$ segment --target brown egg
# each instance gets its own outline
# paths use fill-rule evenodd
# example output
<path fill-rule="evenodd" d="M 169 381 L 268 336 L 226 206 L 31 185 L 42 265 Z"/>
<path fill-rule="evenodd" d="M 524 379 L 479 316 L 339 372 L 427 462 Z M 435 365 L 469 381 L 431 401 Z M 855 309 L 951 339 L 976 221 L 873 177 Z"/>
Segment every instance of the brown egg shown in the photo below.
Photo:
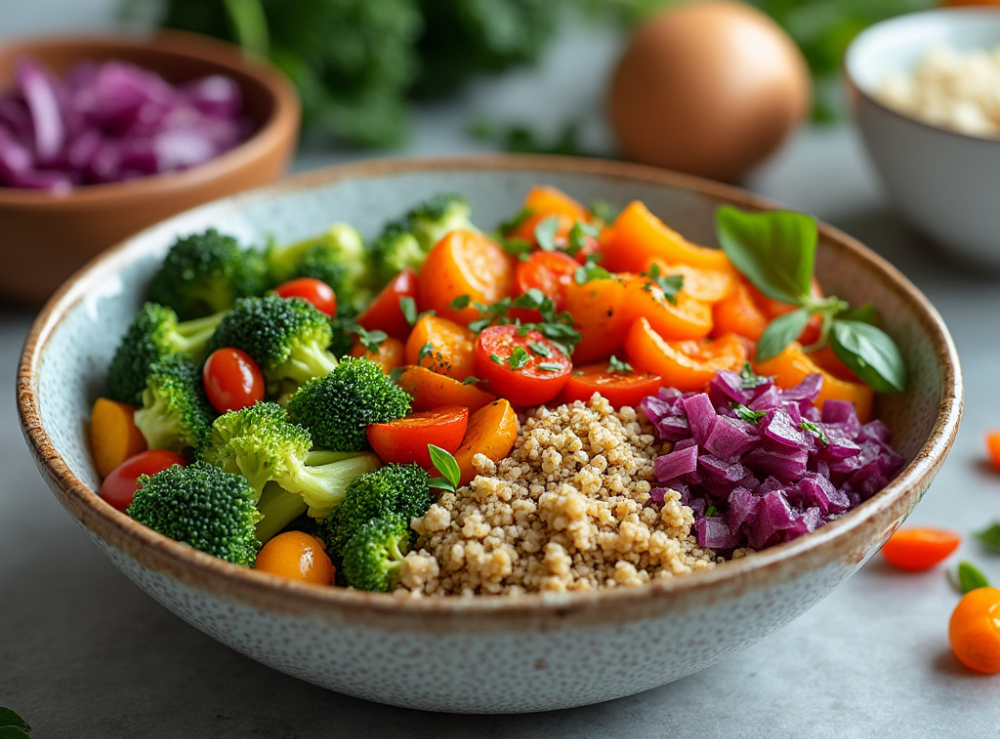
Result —
<path fill-rule="evenodd" d="M 624 156 L 635 161 L 731 182 L 768 156 L 805 117 L 811 107 L 810 78 L 804 58 L 792 40 L 772 19 L 744 3 L 718 0 L 683 5 L 657 14 L 638 30 L 618 66 L 611 85 L 609 100 L 611 122 Z"/>

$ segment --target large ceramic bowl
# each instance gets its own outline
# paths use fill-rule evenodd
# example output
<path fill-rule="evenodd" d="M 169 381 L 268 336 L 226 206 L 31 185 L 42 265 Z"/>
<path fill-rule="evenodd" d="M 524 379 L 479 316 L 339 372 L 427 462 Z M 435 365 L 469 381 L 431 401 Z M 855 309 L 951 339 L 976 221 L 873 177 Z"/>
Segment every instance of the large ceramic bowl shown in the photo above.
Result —
<path fill-rule="evenodd" d="M 95 496 L 99 481 L 86 444 L 86 419 L 118 340 L 141 303 L 145 284 L 175 236 L 213 226 L 250 243 L 301 239 L 342 218 L 369 234 L 413 203 L 439 190 L 468 194 L 477 221 L 488 227 L 516 210 L 529 185 L 550 182 L 585 202 L 598 197 L 620 204 L 637 197 L 677 229 L 699 242 L 713 243 L 713 211 L 723 203 L 756 210 L 771 204 L 733 188 L 641 166 L 557 158 L 490 157 L 459 160 L 366 163 L 297 177 L 281 185 L 200 207 L 135 236 L 87 266 L 59 290 L 38 318 L 24 350 L 18 381 L 18 404 L 24 432 L 41 472 L 60 501 L 117 567 L 167 608 L 223 643 L 281 671 L 340 692 L 402 706 L 454 712 L 514 712 L 547 710 L 603 701 L 649 689 L 704 668 L 776 631 L 818 602 L 863 565 L 923 496 L 952 444 L 961 414 L 962 392 L 957 353 L 939 315 L 903 275 L 854 240 L 828 226 L 821 226 L 817 273 L 826 289 L 854 302 L 874 301 L 903 353 L 912 377 L 907 393 L 880 399 L 878 410 L 910 464 L 891 485 L 855 511 L 805 537 L 699 574 L 600 593 L 412 600 L 386 595 L 300 585 L 222 562 L 139 526 Z"/>
<path fill-rule="evenodd" d="M 1000 243 L 995 236 L 1000 230 L 1000 209 L 996 205 L 996 193 L 1000 187 L 1000 140 L 976 137 L 935 126 L 897 112 L 880 102 L 875 94 L 888 72 L 913 70 L 934 46 L 943 45 L 963 51 L 996 48 L 1000 43 L 1000 8 L 946 8 L 905 15 L 876 24 L 858 35 L 846 53 L 844 67 L 852 95 L 853 110 L 865 146 L 887 194 L 901 217 L 936 244 L 964 261 L 1000 270 Z"/>
<path fill-rule="evenodd" d="M 38 191 L 0 187 L 0 229 L 4 267 L 0 272 L 0 297 L 41 305 L 66 278 L 97 253 L 141 229 L 189 208 L 239 191 L 271 183 L 284 173 L 296 145 L 301 106 L 293 86 L 277 69 L 265 61 L 245 56 L 237 46 L 199 35 L 162 30 L 151 36 L 76 36 L 8 41 L 0 44 L 0 90 L 12 87 L 16 65 L 21 58 L 31 58 L 61 77 L 79 61 L 125 61 L 153 71 L 175 84 L 214 74 L 226 74 L 241 87 L 245 114 L 255 123 L 255 131 L 246 141 L 208 162 L 192 169 L 120 182 L 79 187 L 62 196 Z"/>

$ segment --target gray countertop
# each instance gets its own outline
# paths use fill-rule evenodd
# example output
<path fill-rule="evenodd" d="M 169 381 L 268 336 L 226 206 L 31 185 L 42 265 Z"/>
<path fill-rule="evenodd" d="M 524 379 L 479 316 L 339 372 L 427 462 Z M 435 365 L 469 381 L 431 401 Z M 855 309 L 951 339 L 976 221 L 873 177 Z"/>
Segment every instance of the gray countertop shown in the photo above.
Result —
<path fill-rule="evenodd" d="M 878 557 L 807 614 L 758 645 L 702 672 L 659 689 L 601 705 L 548 714 L 489 717 L 436 715 L 386 707 L 331 693 L 270 670 L 217 643 L 173 616 L 125 579 L 86 538 L 43 485 L 18 430 L 13 391 L 17 358 L 33 316 L 29 310 L 3 305 L 0 314 L 0 430 L 0 705 L 14 708 L 33 724 L 38 738 L 118 737 L 373 736 L 452 737 L 666 737 L 889 737 L 1000 736 L 1000 677 L 976 677 L 960 667 L 947 646 L 947 621 L 957 599 L 942 570 L 908 576 L 891 571 Z M 969 532 L 1000 516 L 1000 476 L 986 464 L 982 434 L 1000 422 L 996 388 L 1000 354 L 994 324 L 1000 312 L 1000 281 L 958 269 L 906 230 L 889 211 L 850 128 L 807 129 L 747 181 L 747 186 L 794 208 L 813 213 L 857 237 L 894 263 L 920 287 L 942 313 L 958 344 L 967 386 L 966 414 L 951 457 L 911 520 Z M 408 155 L 453 153 L 483 148 L 461 135 L 470 115 L 483 114 L 553 126 L 578 111 L 596 111 L 606 63 L 618 48 L 612 36 L 581 29 L 561 41 L 541 72 L 482 83 L 457 103 L 421 111 Z M 0 23 L 4 31 L 45 27 L 37 14 L 61 5 L 53 0 L 20 4 L 20 26 Z M 1000 562 L 969 543 L 954 557 L 974 560 L 996 582 L 1000 582 Z M 352 158 L 313 150 L 300 155 L 295 168 L 307 169 Z M 585 129 L 585 139 L 599 148 L 608 138 L 594 115 Z M 590 81 L 560 97 L 554 94 L 567 79 Z M 14 0 L 0 0 L 0 21 L 13 19 Z M 88 0 L 79 12 L 104 13 L 107 3 Z M 85 26 L 100 27 L 101 22 L 84 15 Z M 554 100 L 540 113 L 535 103 Z"/>

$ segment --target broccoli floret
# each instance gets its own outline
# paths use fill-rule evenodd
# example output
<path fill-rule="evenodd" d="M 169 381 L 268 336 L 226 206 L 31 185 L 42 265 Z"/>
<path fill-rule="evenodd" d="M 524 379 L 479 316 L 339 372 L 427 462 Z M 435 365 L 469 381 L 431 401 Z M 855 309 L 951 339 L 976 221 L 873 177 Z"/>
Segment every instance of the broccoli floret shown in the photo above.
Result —
<path fill-rule="evenodd" d="M 343 555 L 343 575 L 347 585 L 360 590 L 382 592 L 389 592 L 398 579 L 402 561 L 412 544 L 413 535 L 407 518 L 397 513 L 381 518 L 373 519 L 365 524 L 353 535 L 344 548 Z"/>
<path fill-rule="evenodd" d="M 150 366 L 147 383 L 142 395 L 142 407 L 134 413 L 134 422 L 145 438 L 149 449 L 169 449 L 180 453 L 190 449 L 198 449 L 208 437 L 215 414 L 204 392 L 199 365 L 182 355 L 174 355 Z"/>
<path fill-rule="evenodd" d="M 478 231 L 470 219 L 471 210 L 468 201 L 460 195 L 441 193 L 415 206 L 400 219 L 387 224 L 382 233 L 371 248 L 382 285 L 405 267 L 419 269 L 431 248 L 449 232 L 459 229 Z"/>
<path fill-rule="evenodd" d="M 347 487 L 357 475 L 376 469 L 380 463 L 375 454 L 341 454 L 311 450 L 312 441 L 307 430 L 289 421 L 286 411 L 277 403 L 259 402 L 252 406 L 223 414 L 213 423 L 209 439 L 201 449 L 201 458 L 227 471 L 244 475 L 255 492 L 255 500 L 260 498 L 266 483 L 273 481 L 286 491 L 301 496 L 313 518 L 325 518 L 343 499 Z"/>
<path fill-rule="evenodd" d="M 374 518 L 383 518 L 392 514 L 401 514 L 408 522 L 411 518 L 423 516 L 433 501 L 428 484 L 429 474 L 416 464 L 389 464 L 373 472 L 363 474 L 356 478 L 347 489 L 343 503 L 336 508 L 324 522 L 323 536 L 331 553 L 341 557 L 347 543 L 362 526 Z"/>
<path fill-rule="evenodd" d="M 409 411 L 412 400 L 411 396 L 392 382 L 377 363 L 365 358 L 344 357 L 339 366 L 333 371 L 302 386 L 289 400 L 288 409 L 290 420 L 307 428 L 317 446 L 337 452 L 356 452 L 370 449 L 366 433 L 367 426 L 373 423 L 383 423 L 405 416 Z"/>
<path fill-rule="evenodd" d="M 417 205 L 406 214 L 409 229 L 417 239 L 426 254 L 439 240 L 452 231 L 460 229 L 478 231 L 470 220 L 471 209 L 467 199 L 460 195 L 448 193 L 440 193 Z"/>
<path fill-rule="evenodd" d="M 170 538 L 235 564 L 251 567 L 261 546 L 255 534 L 255 525 L 260 517 L 254 503 L 254 492 L 243 478 L 202 462 L 197 462 L 185 467 L 175 465 L 152 476 L 140 476 L 136 493 L 127 513 L 136 521 Z"/>
<path fill-rule="evenodd" d="M 360 307 L 370 300 L 372 272 L 370 255 L 358 231 L 345 223 L 336 223 L 319 237 L 286 246 L 271 246 L 265 254 L 272 284 L 277 285 L 288 280 L 301 277 L 309 277 L 321 280 L 334 289 L 340 306 Z"/>
<path fill-rule="evenodd" d="M 134 405 L 140 404 L 151 365 L 162 361 L 173 354 L 184 354 L 196 361 L 203 360 L 208 340 L 226 313 L 222 312 L 207 317 L 180 323 L 174 310 L 154 303 L 146 303 L 142 308 L 119 345 L 110 365 L 107 380 L 107 392 L 110 399 Z"/>
<path fill-rule="evenodd" d="M 147 300 L 171 307 L 182 321 L 204 316 L 231 308 L 238 298 L 261 294 L 267 286 L 265 261 L 259 252 L 242 249 L 234 238 L 220 234 L 214 228 L 204 232 L 178 239 L 171 248 L 149 286 Z"/>
<path fill-rule="evenodd" d="M 294 388 L 315 377 L 324 376 L 337 366 L 337 359 L 327 351 L 333 339 L 328 317 L 302 298 L 283 299 L 275 293 L 269 293 L 261 298 L 241 298 L 221 322 L 209 343 L 209 351 L 224 347 L 233 347 L 243 350 L 257 362 L 272 392 L 276 392 L 280 386 L 290 384 Z"/>

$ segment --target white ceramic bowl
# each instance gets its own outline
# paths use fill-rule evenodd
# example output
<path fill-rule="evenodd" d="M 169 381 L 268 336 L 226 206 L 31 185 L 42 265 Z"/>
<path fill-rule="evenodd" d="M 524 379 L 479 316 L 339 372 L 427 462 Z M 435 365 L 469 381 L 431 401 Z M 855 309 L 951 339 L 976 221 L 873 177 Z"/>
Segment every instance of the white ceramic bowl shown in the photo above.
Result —
<path fill-rule="evenodd" d="M 822 224 L 816 269 L 824 288 L 854 302 L 874 301 L 907 361 L 911 380 L 906 394 L 881 398 L 877 410 L 909 464 L 896 480 L 861 507 L 808 536 L 705 572 L 630 588 L 591 593 L 502 597 L 400 599 L 390 595 L 302 585 L 232 565 L 158 535 L 111 508 L 93 492 L 100 483 L 86 444 L 86 419 L 118 340 L 140 306 L 145 285 L 175 236 L 213 226 L 248 243 L 262 243 L 269 233 L 284 241 L 301 239 L 337 220 L 348 220 L 368 234 L 433 191 L 457 191 L 469 196 L 476 221 L 488 227 L 515 211 L 530 184 L 549 183 L 586 202 L 599 197 L 619 204 L 638 197 L 676 229 L 703 243 L 714 243 L 713 212 L 723 202 L 754 210 L 771 204 L 731 187 L 635 165 L 560 158 L 486 157 L 461 160 L 366 163 L 294 178 L 280 186 L 222 200 L 168 220 L 99 257 L 63 286 L 40 315 L 25 347 L 18 379 L 18 406 L 25 435 L 41 471 L 57 497 L 116 566 L 166 607 L 218 640 L 270 666 L 322 686 L 364 698 L 416 708 L 465 712 L 506 712 L 547 710 L 603 701 L 655 687 L 705 667 L 779 629 L 823 598 L 873 554 L 924 494 L 952 444 L 961 413 L 962 391 L 956 350 L 938 314 L 901 273 L 848 237 Z"/>
<path fill-rule="evenodd" d="M 1000 208 L 996 202 L 1000 188 L 1000 140 L 975 137 L 931 125 L 892 110 L 877 100 L 875 93 L 888 72 L 913 70 L 933 46 L 943 45 L 964 51 L 996 47 L 1000 42 L 1000 8 L 950 8 L 913 13 L 878 23 L 858 35 L 845 54 L 845 71 L 851 91 L 854 114 L 869 155 L 889 197 L 901 217 L 927 237 L 965 261 L 1000 269 Z"/>

